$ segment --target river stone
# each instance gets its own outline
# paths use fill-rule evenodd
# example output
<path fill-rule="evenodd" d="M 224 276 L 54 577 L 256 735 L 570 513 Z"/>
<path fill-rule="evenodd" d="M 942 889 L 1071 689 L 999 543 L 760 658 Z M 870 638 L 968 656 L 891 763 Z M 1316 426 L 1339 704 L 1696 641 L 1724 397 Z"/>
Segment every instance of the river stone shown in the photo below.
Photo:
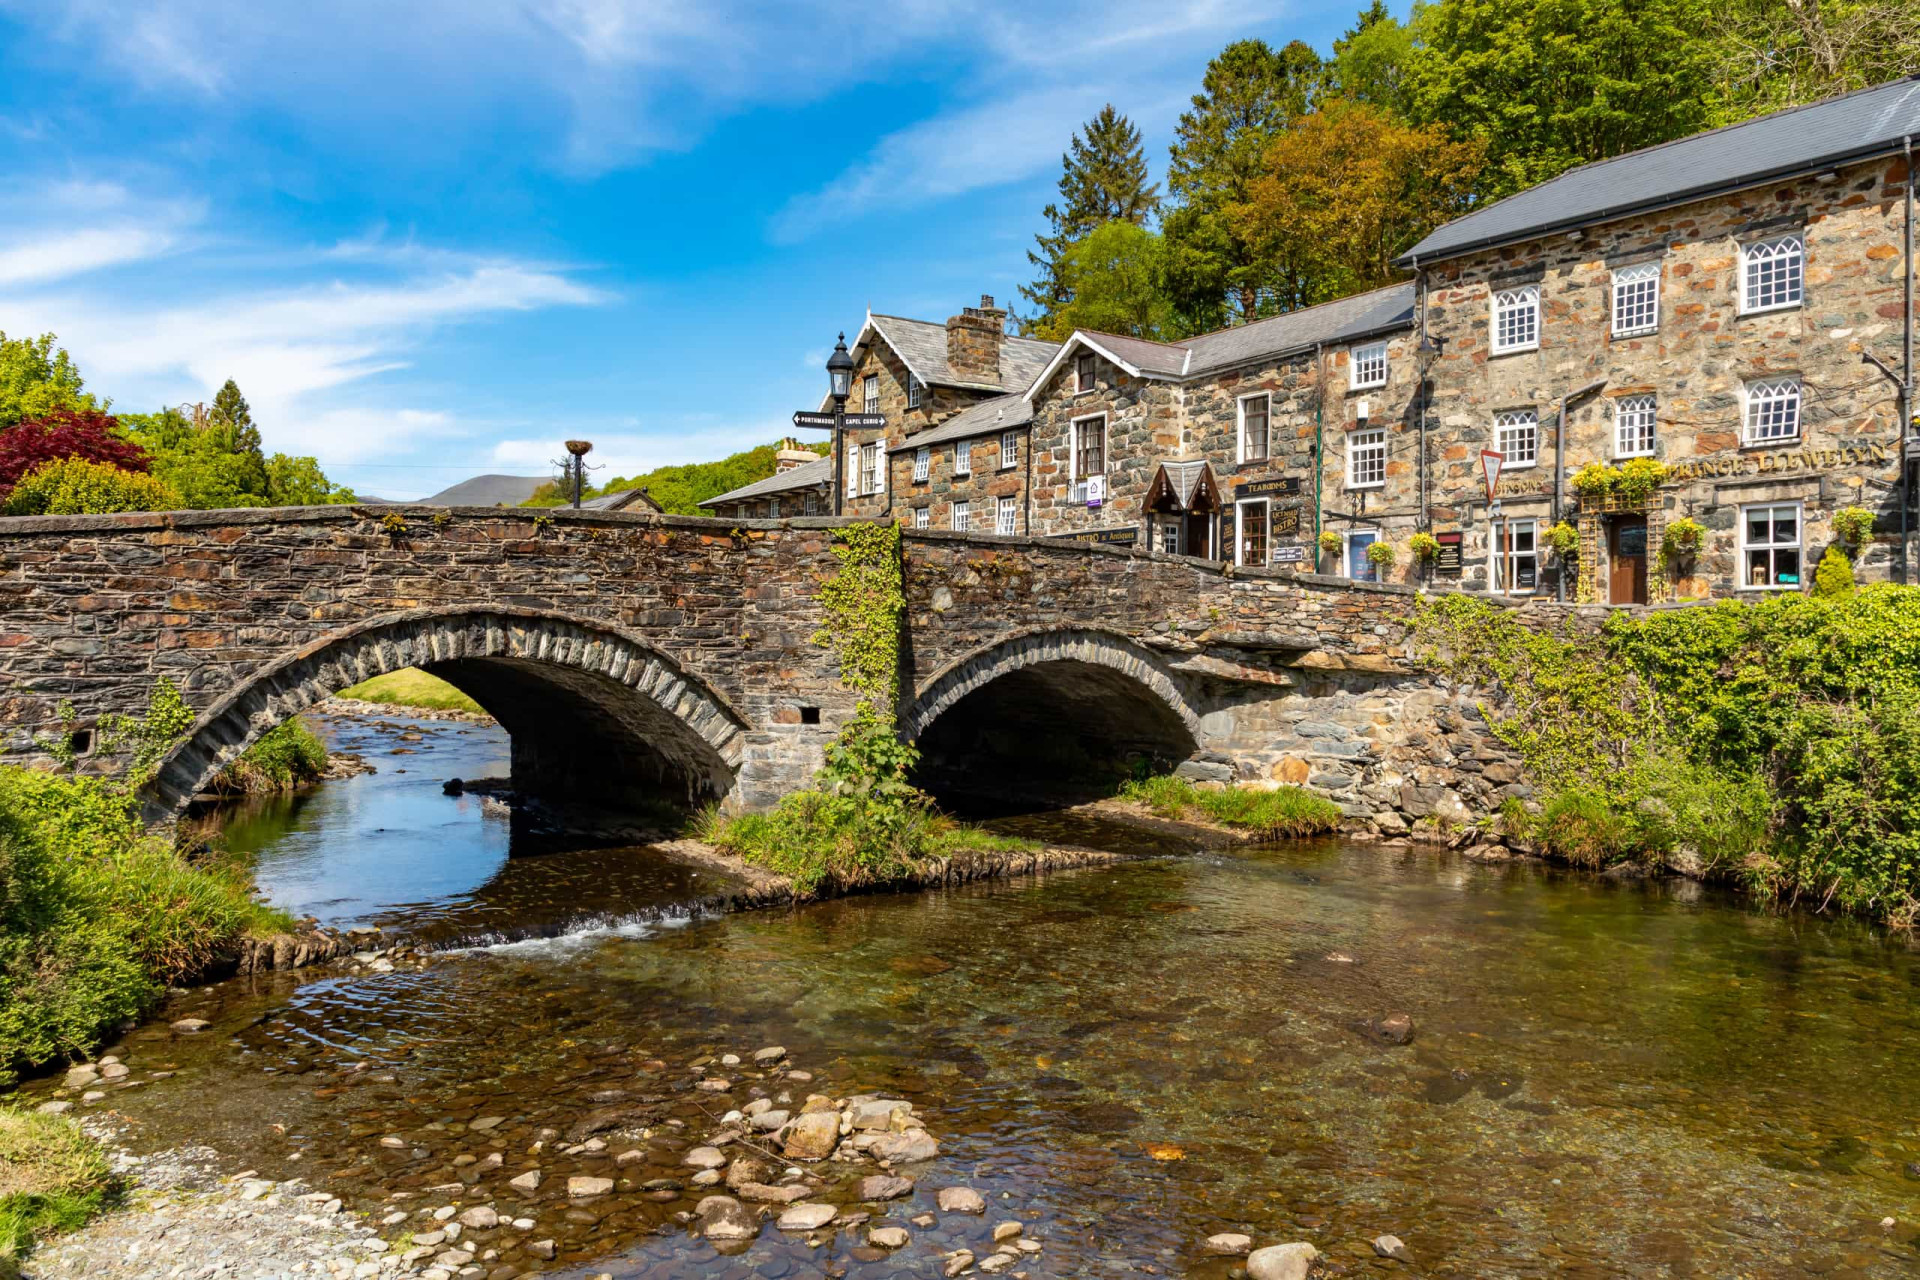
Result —
<path fill-rule="evenodd" d="M 914 1163 L 933 1159 L 938 1153 L 938 1143 L 922 1129 L 910 1129 L 903 1133 L 890 1133 L 874 1135 L 872 1141 L 865 1146 L 865 1150 L 877 1159 L 900 1163 Z"/>
<path fill-rule="evenodd" d="M 212 1025 L 208 1020 L 190 1017 L 177 1020 L 171 1024 L 171 1031 L 182 1034 L 193 1034 L 207 1030 Z"/>
<path fill-rule="evenodd" d="M 556 1242 L 552 1238 L 528 1243 L 525 1247 L 527 1254 L 539 1260 L 551 1260 L 556 1256 L 557 1248 Z"/>
<path fill-rule="evenodd" d="M 696 1216 L 699 1220 L 701 1233 L 710 1239 L 725 1240 L 744 1240 L 754 1238 L 758 1233 L 758 1223 L 739 1201 L 729 1197 L 715 1195 L 704 1198 L 696 1208 Z"/>
<path fill-rule="evenodd" d="M 787 1130 L 782 1150 L 790 1158 L 812 1161 L 827 1158 L 837 1144 L 839 1136 L 839 1114 L 830 1110 L 804 1114 L 797 1118 Z"/>
<path fill-rule="evenodd" d="M 770 1099 L 764 1098 L 759 1098 L 751 1101 L 743 1108 L 744 1114 L 749 1117 L 757 1116 L 772 1109 L 774 1105 Z"/>
<path fill-rule="evenodd" d="M 891 1175 L 875 1175 L 862 1178 L 858 1185 L 856 1196 L 859 1200 L 868 1202 L 889 1200 L 910 1195 L 915 1185 L 912 1179 Z"/>
<path fill-rule="evenodd" d="M 994 1244 L 1000 1244 L 1018 1237 L 1022 1234 L 1023 1228 L 1022 1224 L 1016 1221 L 1008 1221 L 995 1225 L 992 1234 Z"/>
<path fill-rule="evenodd" d="M 1404 1045 L 1410 1043 L 1414 1038 L 1415 1031 L 1412 1019 L 1407 1014 L 1393 1014 L 1373 1020 L 1368 1028 L 1372 1035 L 1383 1042 L 1396 1045 Z"/>
<path fill-rule="evenodd" d="M 582 1198 L 607 1194 L 612 1191 L 614 1184 L 612 1179 L 603 1177 L 581 1176 L 570 1176 L 567 1182 L 567 1194 L 571 1197 Z"/>
<path fill-rule="evenodd" d="M 476 1229 L 489 1229 L 497 1226 L 499 1221 L 497 1211 L 488 1206 L 478 1206 L 459 1213 L 457 1220 L 464 1227 Z"/>
<path fill-rule="evenodd" d="M 522 1174 L 510 1180 L 509 1185 L 517 1190 L 532 1192 L 538 1189 L 543 1179 L 542 1171 L 535 1169 Z"/>
<path fill-rule="evenodd" d="M 995 1253 L 981 1260 L 978 1265 L 983 1272 L 996 1273 L 1003 1271 L 1017 1264 L 1018 1260 L 1016 1256 L 1003 1253 Z"/>
<path fill-rule="evenodd" d="M 905 1117 L 910 1114 L 910 1104 L 903 1101 L 883 1099 L 863 1102 L 853 1108 L 851 1127 L 857 1131 L 882 1131 L 906 1128 Z M 900 1120 L 896 1121 L 896 1113 L 900 1116 Z"/>
<path fill-rule="evenodd" d="M 70 1101 L 61 1100 L 57 1101 L 50 1101 L 40 1104 L 36 1109 L 38 1113 L 49 1115 L 59 1115 L 71 1109 L 74 1104 Z"/>
<path fill-rule="evenodd" d="M 781 1230 L 798 1231 L 809 1231 L 817 1229 L 832 1221 L 837 1211 L 833 1205 L 817 1203 L 797 1203 L 782 1212 L 777 1221 L 777 1225 Z"/>
<path fill-rule="evenodd" d="M 1371 1241 L 1374 1251 L 1380 1256 L 1389 1258 L 1412 1266 L 1413 1258 L 1403 1241 L 1391 1234 L 1384 1234 Z"/>
<path fill-rule="evenodd" d="M 715 1147 L 702 1146 L 693 1149 L 684 1157 L 683 1164 L 701 1169 L 717 1169 L 728 1163 L 725 1154 Z"/>
<path fill-rule="evenodd" d="M 700 1080 L 697 1085 L 698 1090 L 715 1093 L 725 1093 L 731 1091 L 732 1083 L 729 1079 L 722 1077 L 713 1077 Z"/>
<path fill-rule="evenodd" d="M 961 1249 L 947 1256 L 943 1269 L 944 1276 L 951 1278 L 959 1275 L 974 1264 L 974 1256 L 969 1250 Z"/>
<path fill-rule="evenodd" d="M 99 1070 L 91 1064 L 82 1064 L 70 1068 L 66 1074 L 64 1084 L 70 1088 L 78 1088 L 95 1082 L 99 1077 Z"/>
<path fill-rule="evenodd" d="M 801 1108 L 801 1115 L 810 1114 L 818 1112 L 833 1112 L 837 1114 L 839 1109 L 834 1103 L 832 1099 L 824 1095 L 810 1094 L 805 1100 Z"/>
<path fill-rule="evenodd" d="M 897 1227 L 879 1227 L 868 1230 L 867 1241 L 875 1247 L 892 1250 L 904 1247 L 910 1242 L 910 1235 L 905 1229 Z"/>
<path fill-rule="evenodd" d="M 810 1188 L 799 1183 L 777 1186 L 759 1183 L 746 1183 L 737 1188 L 739 1195 L 744 1199 L 762 1203 L 789 1204 L 804 1200 L 810 1192 Z"/>
<path fill-rule="evenodd" d="M 640 1149 L 630 1149 L 619 1154 L 615 1159 L 616 1167 L 624 1168 L 632 1165 L 644 1163 L 647 1158 L 646 1152 Z"/>
<path fill-rule="evenodd" d="M 695 1187 L 704 1187 L 720 1185 L 724 1177 L 719 1169 L 703 1169 L 693 1175 L 691 1181 Z"/>
<path fill-rule="evenodd" d="M 130 1068 L 118 1061 L 108 1061 L 103 1059 L 100 1071 L 101 1077 L 106 1080 L 116 1080 L 126 1077 L 130 1072 Z"/>
<path fill-rule="evenodd" d="M 1245 1256 L 1250 1251 L 1252 1243 L 1250 1236 L 1238 1233 L 1220 1233 L 1209 1237 L 1204 1246 L 1207 1253 L 1224 1256 Z"/>
<path fill-rule="evenodd" d="M 726 1171 L 726 1182 L 729 1187 L 737 1189 L 748 1184 L 766 1182 L 771 1175 L 771 1169 L 765 1161 L 753 1156 L 741 1156 L 733 1161 Z"/>
<path fill-rule="evenodd" d="M 764 1132 L 774 1132 L 783 1127 L 791 1117 L 787 1110 L 769 1110 L 753 1116 L 749 1119 L 753 1130 Z"/>
<path fill-rule="evenodd" d="M 947 1187 L 938 1192 L 937 1204 L 940 1211 L 974 1214 L 984 1214 L 986 1206 L 984 1199 L 974 1189 L 963 1187 Z"/>
<path fill-rule="evenodd" d="M 1246 1267 L 1250 1280 L 1306 1280 L 1313 1264 L 1320 1256 L 1318 1250 L 1310 1243 L 1294 1242 L 1260 1249 L 1248 1255 Z"/>
<path fill-rule="evenodd" d="M 492 1129 L 504 1122 L 504 1117 L 498 1116 L 485 1116 L 476 1119 L 469 1123 L 468 1130 L 476 1132 L 484 1132 Z"/>
<path fill-rule="evenodd" d="M 767 1064 L 780 1061 L 785 1058 L 787 1052 L 783 1046 L 768 1046 L 756 1051 L 753 1055 L 753 1061 L 757 1064 Z"/>

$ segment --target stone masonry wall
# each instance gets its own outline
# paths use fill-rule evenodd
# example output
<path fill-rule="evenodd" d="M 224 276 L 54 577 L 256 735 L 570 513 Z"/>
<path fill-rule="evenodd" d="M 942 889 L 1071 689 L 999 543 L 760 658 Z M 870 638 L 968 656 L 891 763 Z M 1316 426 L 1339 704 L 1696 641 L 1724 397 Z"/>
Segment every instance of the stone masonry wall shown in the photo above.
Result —
<path fill-rule="evenodd" d="M 926 481 L 914 481 L 915 449 L 907 448 L 891 456 L 895 516 L 909 528 L 917 527 L 916 512 L 923 508 L 928 511 L 927 528 L 952 530 L 953 503 L 964 500 L 970 504 L 971 532 L 995 533 L 996 503 L 1004 496 L 1016 500 L 1015 533 L 1026 534 L 1025 469 L 1026 426 L 1012 427 L 1014 448 L 1003 450 L 1003 431 L 970 439 L 970 471 L 956 474 L 957 441 L 928 445 L 929 465 Z"/>
<path fill-rule="evenodd" d="M 1033 531 L 1043 537 L 1090 530 L 1141 526 L 1144 517 L 1143 502 L 1161 461 L 1181 454 L 1182 440 L 1175 389 L 1168 383 L 1133 377 L 1102 357 L 1095 357 L 1096 388 L 1075 393 L 1073 362 L 1068 361 L 1032 392 L 1034 418 L 1031 436 L 1034 452 L 1031 488 Z M 1073 498 L 1072 421 L 1096 414 L 1105 415 L 1107 500 L 1095 509 Z"/>

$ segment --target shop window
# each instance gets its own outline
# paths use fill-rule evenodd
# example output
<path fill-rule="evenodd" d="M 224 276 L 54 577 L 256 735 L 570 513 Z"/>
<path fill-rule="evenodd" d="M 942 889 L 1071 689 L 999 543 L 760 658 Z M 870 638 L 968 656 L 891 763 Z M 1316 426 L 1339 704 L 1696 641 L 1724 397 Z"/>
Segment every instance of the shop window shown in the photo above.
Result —
<path fill-rule="evenodd" d="M 1508 470 L 1528 468 L 1537 465 L 1538 441 L 1537 413 L 1531 409 L 1498 413 L 1495 418 L 1495 448 L 1504 455 L 1503 469 Z"/>
<path fill-rule="evenodd" d="M 1522 288 L 1498 291 L 1493 296 L 1492 329 L 1492 350 L 1496 354 L 1535 349 L 1539 343 L 1539 286 L 1527 286 Z"/>
<path fill-rule="evenodd" d="M 1617 337 L 1657 331 L 1659 319 L 1659 293 L 1661 266 L 1655 261 L 1623 268 L 1612 272 L 1613 309 L 1612 314 L 1612 334 Z"/>
<path fill-rule="evenodd" d="M 1388 345 L 1383 341 L 1353 348 L 1351 354 L 1351 372 L 1350 389 L 1358 390 L 1385 386 L 1388 379 Z"/>
<path fill-rule="evenodd" d="M 961 440 L 955 443 L 954 464 L 954 475 L 959 476 L 971 475 L 971 456 L 972 440 Z"/>
<path fill-rule="evenodd" d="M 1538 522 L 1534 520 L 1495 521 L 1490 527 L 1492 580 L 1494 592 L 1502 594 L 1531 594 L 1537 589 L 1539 565 L 1538 544 Z"/>
<path fill-rule="evenodd" d="M 1799 439 L 1802 395 L 1800 379 L 1786 378 L 1775 381 L 1747 383 L 1744 388 L 1744 443 L 1752 445 Z"/>
<path fill-rule="evenodd" d="M 951 528 L 956 531 L 969 531 L 971 526 L 970 509 L 970 503 L 965 501 L 954 502 L 951 509 Z"/>
<path fill-rule="evenodd" d="M 1348 578 L 1355 581 L 1373 582 L 1378 580 L 1378 566 L 1368 559 L 1366 553 L 1367 548 L 1380 539 L 1376 530 L 1353 530 L 1343 533 L 1345 548 L 1345 571 Z"/>
<path fill-rule="evenodd" d="M 1270 435 L 1270 396 L 1264 393 L 1243 397 L 1238 401 L 1240 424 L 1239 433 L 1240 447 L 1238 460 L 1242 463 L 1264 461 L 1269 457 Z"/>
<path fill-rule="evenodd" d="M 1385 483 L 1387 454 L 1387 433 L 1383 427 L 1352 431 L 1347 438 L 1348 489 L 1383 487 Z"/>
<path fill-rule="evenodd" d="M 1656 396 L 1651 395 L 1619 397 L 1614 403 L 1616 433 L 1615 454 L 1618 458 L 1649 456 L 1655 453 Z"/>
<path fill-rule="evenodd" d="M 1744 246 L 1742 250 L 1741 310 L 1744 315 L 1800 305 L 1803 299 L 1804 269 L 1804 245 L 1800 236 L 1794 235 Z"/>
<path fill-rule="evenodd" d="M 1243 566 L 1264 567 L 1269 558 L 1269 502 L 1264 499 L 1239 502 L 1236 506 L 1236 564 Z"/>
<path fill-rule="evenodd" d="M 1803 520 L 1799 503 L 1748 506 L 1742 509 L 1742 562 L 1744 569 L 1742 586 L 1752 589 L 1799 588 L 1801 581 Z"/>
<path fill-rule="evenodd" d="M 1017 503 L 1015 498 L 1009 496 L 997 499 L 996 522 L 996 533 L 1003 535 L 1014 535 L 1017 531 Z"/>
<path fill-rule="evenodd" d="M 929 480 L 930 468 L 930 448 L 923 446 L 916 450 L 914 460 L 912 478 L 915 483 L 925 483 Z"/>
<path fill-rule="evenodd" d="M 1000 438 L 999 470 L 1007 470 L 1016 466 L 1019 458 L 1019 443 L 1020 433 L 1016 430 L 1008 430 L 1003 432 Z"/>

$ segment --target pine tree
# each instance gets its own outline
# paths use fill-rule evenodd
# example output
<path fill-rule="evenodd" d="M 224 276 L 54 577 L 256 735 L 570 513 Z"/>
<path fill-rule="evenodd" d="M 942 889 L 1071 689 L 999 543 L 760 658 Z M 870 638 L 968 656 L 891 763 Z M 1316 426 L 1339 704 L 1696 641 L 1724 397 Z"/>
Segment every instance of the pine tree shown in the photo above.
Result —
<path fill-rule="evenodd" d="M 1064 276 L 1065 259 L 1072 246 L 1100 225 L 1116 220 L 1142 225 L 1157 212 L 1160 202 L 1158 184 L 1149 184 L 1140 131 L 1109 103 L 1072 138 L 1069 151 L 1062 156 L 1063 171 L 1059 184 L 1061 203 L 1049 203 L 1043 211 L 1051 232 L 1035 236 L 1039 252 L 1028 251 L 1029 261 L 1041 271 L 1032 286 L 1021 286 L 1021 294 L 1035 307 L 1035 313 L 1022 319 L 1022 330 L 1028 333 L 1047 326 L 1072 297 Z"/>
<path fill-rule="evenodd" d="M 250 407 L 233 379 L 229 378 L 216 395 L 208 420 L 208 427 L 221 449 L 239 459 L 241 464 L 240 482 L 246 489 L 264 493 L 269 485 L 260 431 L 251 418 Z"/>

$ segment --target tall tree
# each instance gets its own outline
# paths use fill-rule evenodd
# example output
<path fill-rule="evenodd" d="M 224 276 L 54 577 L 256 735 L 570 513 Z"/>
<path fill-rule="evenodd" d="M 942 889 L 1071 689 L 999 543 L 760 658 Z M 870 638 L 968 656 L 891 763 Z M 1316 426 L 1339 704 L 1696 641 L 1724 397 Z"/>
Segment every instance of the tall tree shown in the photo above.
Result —
<path fill-rule="evenodd" d="M 1411 111 L 1416 122 L 1442 125 L 1459 137 L 1479 137 L 1488 149 L 1487 196 L 1503 196 L 1557 175 L 1568 168 L 1687 135 L 1714 123 L 1714 84 L 1720 61 L 1716 43 L 1701 36 L 1712 28 L 1717 0 L 1438 0 L 1417 16 L 1418 49 L 1411 65 Z"/>
<path fill-rule="evenodd" d="M 1312 109 L 1326 72 L 1317 52 L 1298 40 L 1277 51 L 1258 39 L 1231 44 L 1208 65 L 1201 90 L 1177 122 L 1167 184 L 1178 206 L 1165 217 L 1170 282 L 1178 306 L 1199 324 L 1251 320 L 1274 309 L 1271 270 L 1239 236 L 1228 211 L 1246 199 L 1248 186 L 1259 174 L 1266 149 L 1290 121 Z"/>
<path fill-rule="evenodd" d="M 1029 250 L 1029 261 L 1040 270 L 1034 283 L 1020 289 L 1035 311 L 1021 321 L 1024 332 L 1033 332 L 1051 324 L 1056 313 L 1072 299 L 1062 274 L 1063 259 L 1069 247 L 1096 227 L 1114 220 L 1143 224 L 1160 208 L 1159 187 L 1147 182 L 1147 170 L 1139 130 L 1109 103 L 1071 139 L 1068 152 L 1062 155 L 1063 172 L 1059 182 L 1060 202 L 1048 204 L 1043 211 L 1050 232 L 1036 236 L 1037 252 Z"/>
<path fill-rule="evenodd" d="M 1891 80 L 1920 71 L 1920 0 L 1730 0 L 1715 7 L 1717 44 L 1721 56 L 1719 117 L 1727 122 Z"/>
<path fill-rule="evenodd" d="M 1367 103 L 1404 118 L 1410 107 L 1408 72 L 1414 53 L 1413 30 L 1394 19 L 1383 0 L 1374 0 L 1369 8 L 1358 13 L 1355 25 L 1333 42 L 1333 56 L 1329 63 L 1326 96 Z"/>
<path fill-rule="evenodd" d="M 1179 336 L 1176 318 L 1165 288 L 1165 252 L 1161 235 L 1123 219 L 1103 223 L 1068 248 L 1062 259 L 1062 276 L 1071 297 L 1034 336 L 1062 342 L 1077 328 L 1158 340 Z"/>
<path fill-rule="evenodd" d="M 50 333 L 34 338 L 10 339 L 0 330 L 0 430 L 26 419 L 43 416 L 55 410 L 104 410 L 109 408 L 84 391 L 82 377 L 65 350 L 55 347 L 56 337 Z"/>
<path fill-rule="evenodd" d="M 1240 235 L 1272 266 L 1282 309 L 1298 308 L 1388 284 L 1401 277 L 1390 262 L 1436 226 L 1470 209 L 1484 154 L 1477 139 L 1457 143 L 1436 127 L 1412 128 L 1370 104 L 1338 101 L 1297 121 L 1277 138 L 1267 152 L 1264 173 L 1250 184 L 1248 199 L 1231 210 Z"/>

